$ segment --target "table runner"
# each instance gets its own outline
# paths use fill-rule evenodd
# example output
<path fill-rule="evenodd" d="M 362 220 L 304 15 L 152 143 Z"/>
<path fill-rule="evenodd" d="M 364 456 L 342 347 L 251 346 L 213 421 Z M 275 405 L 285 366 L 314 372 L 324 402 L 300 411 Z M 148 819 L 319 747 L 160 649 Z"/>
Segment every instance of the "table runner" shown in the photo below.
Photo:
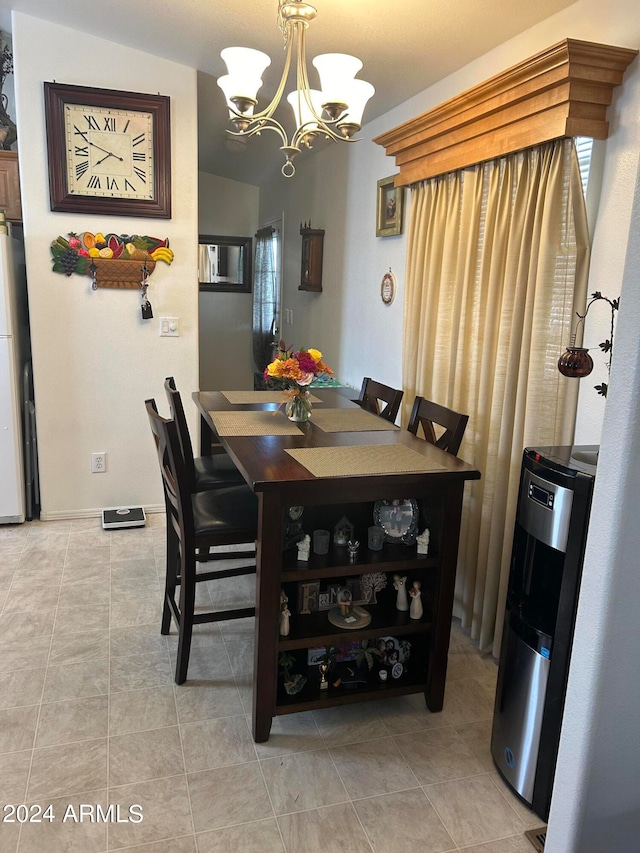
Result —
<path fill-rule="evenodd" d="M 273 403 L 281 403 L 283 399 L 283 391 L 250 391 L 221 391 L 222 395 L 232 404 Z M 322 401 L 311 393 L 310 399 L 312 403 L 321 403 Z"/>
<path fill-rule="evenodd" d="M 314 410 L 312 414 L 312 421 L 315 426 L 326 432 L 388 431 L 397 430 L 395 425 L 376 415 L 360 408 L 333 408 L 331 409 Z"/>
<path fill-rule="evenodd" d="M 445 466 L 428 460 L 425 456 L 403 445 L 359 445 L 355 446 L 285 449 L 289 454 L 312 474 L 317 477 L 358 476 L 362 475 L 416 472 L 423 472 L 437 470 L 445 470 Z"/>
<path fill-rule="evenodd" d="M 300 435 L 301 431 L 294 422 L 289 421 L 284 413 L 278 410 L 271 410 L 267 411 L 235 411 L 229 412 L 213 411 L 209 413 L 218 435 L 235 436 L 290 435 Z"/>

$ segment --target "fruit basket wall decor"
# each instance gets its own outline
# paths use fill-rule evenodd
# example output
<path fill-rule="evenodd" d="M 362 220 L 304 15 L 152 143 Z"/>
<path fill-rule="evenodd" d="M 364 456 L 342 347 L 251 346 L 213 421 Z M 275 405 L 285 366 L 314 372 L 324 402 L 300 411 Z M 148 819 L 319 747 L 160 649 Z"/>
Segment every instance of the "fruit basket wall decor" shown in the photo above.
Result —
<path fill-rule="evenodd" d="M 157 262 L 162 261 L 170 265 L 175 254 L 169 247 L 169 240 L 146 236 L 108 234 L 85 232 L 81 234 L 70 232 L 66 238 L 61 236 L 52 242 L 51 251 L 53 262 L 53 271 L 69 276 L 75 274 L 91 276 L 94 287 L 101 287 L 135 289 L 140 288 L 155 268 Z"/>

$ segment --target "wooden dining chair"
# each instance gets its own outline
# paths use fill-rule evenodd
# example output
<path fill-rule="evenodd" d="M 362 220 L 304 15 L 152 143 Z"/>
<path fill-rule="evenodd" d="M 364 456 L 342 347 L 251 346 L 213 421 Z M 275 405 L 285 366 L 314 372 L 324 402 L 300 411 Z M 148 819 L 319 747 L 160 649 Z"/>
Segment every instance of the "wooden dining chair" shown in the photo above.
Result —
<path fill-rule="evenodd" d="M 469 416 L 454 411 L 420 396 L 416 396 L 407 429 L 416 436 L 420 427 L 425 439 L 429 442 L 455 456 L 460 446 L 465 431 Z M 441 427 L 443 431 L 436 434 L 436 426 Z"/>
<path fill-rule="evenodd" d="M 210 456 L 194 457 L 192 444 L 180 393 L 176 387 L 174 377 L 167 377 L 164 384 L 169 406 L 171 417 L 175 422 L 186 468 L 186 476 L 191 485 L 192 491 L 200 491 L 223 488 L 244 483 L 242 475 L 224 449 Z"/>
<path fill-rule="evenodd" d="M 363 381 L 359 396 L 354 402 L 358 403 L 361 407 L 393 423 L 395 422 L 403 396 L 404 392 L 365 377 Z"/>
<path fill-rule="evenodd" d="M 167 552 L 161 634 L 169 634 L 172 618 L 176 621 L 178 632 L 178 648 L 174 682 L 181 685 L 186 679 L 194 625 L 249 617 L 255 615 L 254 606 L 225 610 L 195 611 L 196 584 L 256 573 L 255 549 L 210 551 L 214 547 L 254 543 L 257 537 L 258 503 L 256 496 L 247 485 L 237 486 L 193 493 L 186 468 L 175 422 L 160 416 L 154 400 L 150 399 L 145 404 L 155 442 L 163 483 L 167 516 Z M 200 552 L 207 554 L 207 562 L 233 560 L 233 568 L 197 572 Z M 238 567 L 237 562 L 249 564 Z"/>

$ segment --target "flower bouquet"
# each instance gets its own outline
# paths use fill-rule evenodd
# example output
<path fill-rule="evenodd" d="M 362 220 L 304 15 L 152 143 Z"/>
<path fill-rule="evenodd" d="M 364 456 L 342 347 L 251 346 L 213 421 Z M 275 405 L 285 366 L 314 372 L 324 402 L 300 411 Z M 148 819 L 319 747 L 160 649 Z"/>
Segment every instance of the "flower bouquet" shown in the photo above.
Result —
<path fill-rule="evenodd" d="M 315 377 L 325 374 L 332 375 L 334 371 L 322 361 L 322 353 L 315 349 L 294 351 L 281 340 L 274 359 L 267 367 L 264 372 L 264 378 L 273 382 L 283 389 L 284 395 L 283 402 L 287 416 L 293 421 L 302 422 L 309 420 L 312 409 L 308 387 Z"/>

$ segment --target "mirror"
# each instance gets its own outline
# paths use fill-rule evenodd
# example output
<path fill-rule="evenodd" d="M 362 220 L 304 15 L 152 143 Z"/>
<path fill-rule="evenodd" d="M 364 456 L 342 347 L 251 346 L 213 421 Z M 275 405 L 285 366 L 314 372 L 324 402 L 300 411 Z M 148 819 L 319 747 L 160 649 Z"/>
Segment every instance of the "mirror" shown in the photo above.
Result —
<path fill-rule="evenodd" d="M 200 235 L 198 263 L 199 271 L 199 290 L 206 291 L 245 293 L 251 293 L 252 257 L 252 238 L 209 235 Z"/>

